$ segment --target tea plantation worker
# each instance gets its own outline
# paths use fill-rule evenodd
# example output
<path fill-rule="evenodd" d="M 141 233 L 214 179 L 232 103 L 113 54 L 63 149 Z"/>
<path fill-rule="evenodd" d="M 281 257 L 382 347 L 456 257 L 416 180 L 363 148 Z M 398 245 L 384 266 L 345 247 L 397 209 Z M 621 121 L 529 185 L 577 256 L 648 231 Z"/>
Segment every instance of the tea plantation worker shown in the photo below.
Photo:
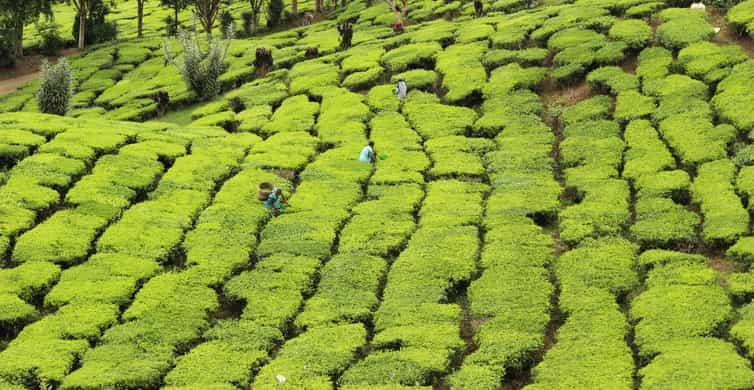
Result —
<path fill-rule="evenodd" d="M 376 161 L 374 149 L 374 143 L 373 141 L 369 141 L 368 145 L 363 148 L 360 154 L 359 160 L 362 162 L 373 163 L 377 162 Z"/>
<path fill-rule="evenodd" d="M 282 204 L 288 204 L 287 199 L 280 188 L 275 188 L 272 193 L 270 193 L 265 203 L 266 208 L 271 210 L 275 216 L 281 215 L 281 208 Z"/>
<path fill-rule="evenodd" d="M 397 85 L 396 92 L 398 96 L 400 102 L 402 102 L 406 99 L 408 87 L 404 79 L 400 78 Z"/>

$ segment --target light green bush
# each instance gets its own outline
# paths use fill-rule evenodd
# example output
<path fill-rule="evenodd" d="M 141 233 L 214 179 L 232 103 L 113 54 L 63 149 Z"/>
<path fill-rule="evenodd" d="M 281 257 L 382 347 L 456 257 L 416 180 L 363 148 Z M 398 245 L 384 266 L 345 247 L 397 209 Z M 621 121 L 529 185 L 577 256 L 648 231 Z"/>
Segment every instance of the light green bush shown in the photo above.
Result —
<path fill-rule="evenodd" d="M 403 71 L 413 67 L 420 67 L 427 68 L 429 64 L 433 62 L 434 55 L 442 49 L 439 43 L 435 42 L 424 42 L 422 43 L 415 43 L 401 46 L 384 54 L 381 60 L 388 71 L 395 72 Z"/>
<path fill-rule="evenodd" d="M 615 40 L 620 40 L 628 44 L 629 48 L 636 50 L 646 47 L 649 42 L 652 38 L 653 34 L 652 28 L 647 23 L 642 20 L 634 19 L 629 19 L 616 22 L 610 29 L 608 36 Z"/>
<path fill-rule="evenodd" d="M 489 68 L 493 68 L 515 62 L 525 66 L 542 66 L 544 63 L 549 53 L 547 49 L 539 48 L 527 48 L 520 50 L 516 50 L 500 49 L 488 51 L 483 59 L 484 65 Z"/>
<path fill-rule="evenodd" d="M 279 108 L 273 114 L 270 121 L 261 127 L 264 134 L 270 135 L 282 132 L 293 132 L 310 131 L 314 126 L 314 120 L 315 116 L 319 111 L 319 104 L 310 101 L 306 95 L 298 95 L 287 98 Z"/>
<path fill-rule="evenodd" d="M 639 89 L 639 79 L 634 75 L 625 72 L 620 68 L 616 66 L 605 66 L 597 69 L 589 73 L 587 79 L 591 85 L 597 89 L 605 90 L 614 95 L 617 95 L 623 92 Z"/>
<path fill-rule="evenodd" d="M 734 67 L 730 76 L 727 77 L 718 84 L 717 93 L 712 99 L 712 103 L 717 113 L 721 119 L 730 123 L 737 127 L 741 131 L 749 131 L 754 130 L 754 117 L 745 103 L 751 99 L 751 91 L 748 87 L 754 77 L 754 62 L 748 61 Z"/>
<path fill-rule="evenodd" d="M 236 115 L 236 119 L 240 122 L 238 128 L 241 131 L 260 132 L 264 126 L 269 120 L 272 115 L 272 107 L 268 105 L 260 105 L 249 107 Z"/>
<path fill-rule="evenodd" d="M 613 115 L 616 120 L 623 122 L 629 122 L 637 119 L 650 117 L 655 112 L 656 108 L 655 100 L 651 97 L 642 95 L 642 94 L 635 90 L 627 90 L 618 94 L 616 98 L 615 109 Z"/>
<path fill-rule="evenodd" d="M 707 22 L 707 14 L 702 10 L 690 9 L 670 8 L 663 11 L 658 14 L 663 23 L 657 28 L 656 35 L 659 42 L 668 49 L 675 50 L 681 49 L 694 43 L 706 40 L 712 37 L 715 33 L 712 26 Z"/>
<path fill-rule="evenodd" d="M 487 78 L 487 74 L 485 69 L 481 62 L 482 57 L 487 47 L 487 42 L 482 43 L 476 43 L 452 45 L 436 55 L 436 68 L 443 76 L 442 87 L 445 92 L 444 99 L 449 102 L 460 102 L 469 97 L 470 95 L 481 92 Z"/>
<path fill-rule="evenodd" d="M 433 70 L 415 69 L 391 76 L 391 83 L 396 83 L 402 78 L 411 89 L 430 89 L 434 87 L 438 80 L 438 74 Z"/>
<path fill-rule="evenodd" d="M 477 114 L 469 108 L 445 105 L 433 103 L 427 104 L 415 102 L 410 96 L 408 102 L 402 109 L 407 116 L 409 121 L 416 130 L 423 138 L 427 139 L 450 135 L 462 135 L 469 129 L 477 118 Z"/>
<path fill-rule="evenodd" d="M 378 66 L 379 67 L 372 68 L 365 71 L 357 72 L 352 73 L 343 80 L 342 86 L 351 89 L 356 90 L 368 88 L 375 85 L 381 78 L 384 72 L 383 68 Z"/>
<path fill-rule="evenodd" d="M 750 35 L 754 29 L 752 29 L 754 21 L 752 11 L 754 11 L 754 2 L 750 1 L 743 1 L 729 9 L 726 16 L 726 20 L 735 28 L 740 32 L 748 32 Z"/>

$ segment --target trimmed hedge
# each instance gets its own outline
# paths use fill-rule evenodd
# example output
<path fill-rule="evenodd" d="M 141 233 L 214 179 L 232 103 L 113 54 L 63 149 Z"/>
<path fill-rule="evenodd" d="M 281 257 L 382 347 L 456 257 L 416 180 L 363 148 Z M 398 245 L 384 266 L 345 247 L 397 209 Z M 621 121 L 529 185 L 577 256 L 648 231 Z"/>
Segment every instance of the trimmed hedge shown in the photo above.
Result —
<path fill-rule="evenodd" d="M 704 10 L 692 9 L 670 8 L 660 12 L 659 16 L 662 22 L 656 31 L 657 40 L 668 49 L 675 50 L 681 49 L 694 43 L 706 40 L 712 37 L 715 33 L 712 26 L 707 22 L 707 15 Z"/>
<path fill-rule="evenodd" d="M 617 21 L 610 29 L 608 35 L 611 39 L 623 41 L 633 50 L 638 50 L 646 47 L 652 38 L 653 34 L 652 28 L 643 20 L 631 19 Z"/>

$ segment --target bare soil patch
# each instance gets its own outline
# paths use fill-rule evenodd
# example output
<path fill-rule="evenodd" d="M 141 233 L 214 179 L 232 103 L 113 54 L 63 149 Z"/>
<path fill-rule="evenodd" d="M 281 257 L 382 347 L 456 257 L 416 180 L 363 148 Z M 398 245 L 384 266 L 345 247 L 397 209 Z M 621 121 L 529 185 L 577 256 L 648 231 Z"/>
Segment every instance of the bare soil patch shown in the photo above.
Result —
<path fill-rule="evenodd" d="M 29 81 L 37 78 L 43 60 L 46 59 L 51 63 L 56 63 L 62 57 L 77 53 L 79 49 L 67 49 L 62 51 L 60 56 L 28 55 L 18 60 L 15 68 L 0 68 L 0 95 L 9 93 L 15 91 Z"/>

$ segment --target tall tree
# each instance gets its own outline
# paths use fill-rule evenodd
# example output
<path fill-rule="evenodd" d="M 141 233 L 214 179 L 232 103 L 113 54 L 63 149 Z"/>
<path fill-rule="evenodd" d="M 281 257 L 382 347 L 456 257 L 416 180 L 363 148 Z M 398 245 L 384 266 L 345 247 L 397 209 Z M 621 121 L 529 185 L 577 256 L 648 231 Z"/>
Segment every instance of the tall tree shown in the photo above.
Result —
<path fill-rule="evenodd" d="M 93 2 L 93 0 L 67 0 L 68 3 L 72 3 L 76 11 L 79 18 L 78 46 L 78 48 L 84 50 L 86 42 L 85 38 L 86 30 L 86 19 Z"/>
<path fill-rule="evenodd" d="M 259 17 L 264 7 L 268 0 L 249 0 L 252 16 L 252 32 L 254 35 L 258 31 L 259 21 Z"/>
<path fill-rule="evenodd" d="M 294 19 L 298 17 L 298 0 L 291 0 L 291 13 Z"/>
<path fill-rule="evenodd" d="M 174 21 L 176 28 L 179 24 L 179 12 L 187 7 L 189 3 L 189 0 L 161 0 L 161 5 L 174 9 L 174 14 L 175 16 Z M 177 27 L 176 30 L 177 32 Z"/>
<path fill-rule="evenodd" d="M 406 18 L 408 9 L 408 0 L 384 0 L 390 7 L 392 11 L 398 19 L 398 22 L 404 26 Z"/>
<path fill-rule="evenodd" d="M 220 0 L 195 0 L 195 11 L 198 16 L 206 34 L 211 35 L 213 26 L 218 15 L 220 7 Z"/>
<path fill-rule="evenodd" d="M 22 57 L 24 53 L 23 50 L 24 28 L 25 25 L 38 19 L 41 13 L 50 16 L 52 15 L 51 7 L 53 0 L 0 0 L 0 10 L 7 15 L 8 21 L 14 29 L 16 38 L 15 47 L 15 53 L 17 57 Z"/>
<path fill-rule="evenodd" d="M 146 0 L 137 0 L 137 38 L 142 38 L 143 34 L 143 22 L 144 4 Z"/>

